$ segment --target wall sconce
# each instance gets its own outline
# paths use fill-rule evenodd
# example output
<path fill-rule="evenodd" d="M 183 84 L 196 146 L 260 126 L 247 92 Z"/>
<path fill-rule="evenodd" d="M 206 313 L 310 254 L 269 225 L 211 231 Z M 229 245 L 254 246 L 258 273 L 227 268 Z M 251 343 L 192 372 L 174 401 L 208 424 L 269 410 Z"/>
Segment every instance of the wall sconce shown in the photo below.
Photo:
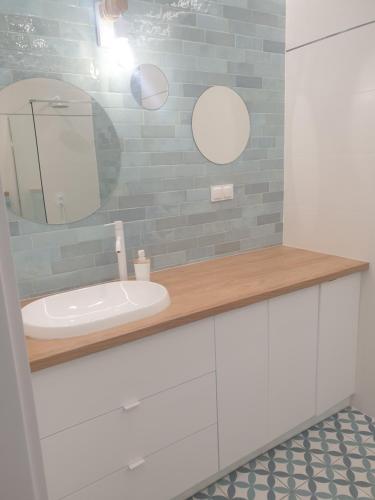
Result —
<path fill-rule="evenodd" d="M 133 69 L 134 65 L 134 55 L 127 38 L 117 36 L 115 28 L 115 24 L 121 21 L 122 16 L 128 9 L 128 0 L 101 0 L 95 4 L 95 9 L 97 32 L 97 40 L 100 47 L 111 49 L 113 64 L 127 70 Z"/>
<path fill-rule="evenodd" d="M 128 0 L 101 0 L 95 4 L 95 9 L 97 32 L 98 45 L 102 47 L 112 48 L 114 40 L 116 39 L 115 24 L 128 9 Z"/>
<path fill-rule="evenodd" d="M 105 21 L 113 22 L 120 18 L 122 14 L 128 10 L 128 0 L 102 0 L 99 4 L 99 9 L 101 17 Z"/>

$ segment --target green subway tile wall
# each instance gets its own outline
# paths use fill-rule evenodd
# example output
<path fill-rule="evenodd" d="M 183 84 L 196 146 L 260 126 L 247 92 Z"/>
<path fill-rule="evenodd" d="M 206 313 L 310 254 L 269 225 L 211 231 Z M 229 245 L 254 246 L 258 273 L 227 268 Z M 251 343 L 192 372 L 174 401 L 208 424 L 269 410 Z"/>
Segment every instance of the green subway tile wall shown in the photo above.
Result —
<path fill-rule="evenodd" d="M 20 293 L 27 297 L 116 278 L 117 269 L 112 228 L 104 227 L 105 223 L 120 219 L 124 221 L 128 250 L 129 267 L 137 249 L 142 247 L 151 255 L 154 268 L 161 268 L 281 243 L 282 237 L 284 66 L 285 0 L 129 0 L 129 8 L 119 28 L 119 35 L 128 37 L 137 63 L 156 63 L 168 76 L 171 96 L 160 111 L 141 110 L 130 93 L 130 71 L 119 66 L 110 50 L 97 47 L 92 0 L 2 0 L 0 6 L 0 87 L 21 79 L 39 76 L 61 79 L 83 88 L 104 107 L 114 124 L 121 142 L 122 156 L 119 183 L 113 194 L 99 211 L 83 221 L 63 226 L 46 226 L 19 219 L 10 213 L 10 228 Z M 197 149 L 192 138 L 191 115 L 197 98 L 208 86 L 216 84 L 233 87 L 246 102 L 251 115 L 252 133 L 247 149 L 235 163 L 222 166 L 209 163 Z M 217 183 L 234 183 L 235 200 L 212 204 L 209 200 L 209 186 Z"/>

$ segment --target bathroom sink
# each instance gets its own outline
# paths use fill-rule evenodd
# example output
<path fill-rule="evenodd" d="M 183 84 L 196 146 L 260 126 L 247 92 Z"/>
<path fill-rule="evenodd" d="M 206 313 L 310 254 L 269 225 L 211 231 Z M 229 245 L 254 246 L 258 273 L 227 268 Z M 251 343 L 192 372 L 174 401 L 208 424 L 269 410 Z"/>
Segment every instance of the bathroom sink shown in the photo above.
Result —
<path fill-rule="evenodd" d="M 167 289 L 159 284 L 147 281 L 118 281 L 75 290 L 45 297 L 29 304 L 22 309 L 25 335 L 40 339 L 60 339 L 84 335 L 114 327 L 151 316 L 165 310 L 170 304 L 170 299 Z"/>

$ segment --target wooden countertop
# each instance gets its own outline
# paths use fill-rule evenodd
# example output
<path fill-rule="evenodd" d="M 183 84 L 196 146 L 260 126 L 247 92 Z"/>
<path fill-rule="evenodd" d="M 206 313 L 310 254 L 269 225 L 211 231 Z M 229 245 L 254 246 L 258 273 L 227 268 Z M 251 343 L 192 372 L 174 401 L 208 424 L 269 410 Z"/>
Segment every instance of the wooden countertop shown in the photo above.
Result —
<path fill-rule="evenodd" d="M 148 336 L 210 316 L 334 279 L 356 272 L 368 270 L 368 263 L 282 246 L 278 246 L 152 273 L 152 280 L 165 285 L 170 294 L 172 304 L 168 309 L 152 317 L 107 330 L 83 336 L 61 340 L 39 340 L 27 338 L 30 365 L 33 372 Z"/>

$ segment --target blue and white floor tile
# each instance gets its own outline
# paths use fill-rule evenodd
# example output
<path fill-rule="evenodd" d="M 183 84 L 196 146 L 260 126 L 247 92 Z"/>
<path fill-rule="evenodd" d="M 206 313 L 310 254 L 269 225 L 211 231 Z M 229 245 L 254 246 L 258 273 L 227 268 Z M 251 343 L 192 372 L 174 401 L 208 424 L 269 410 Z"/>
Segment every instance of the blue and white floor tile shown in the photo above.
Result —
<path fill-rule="evenodd" d="M 324 499 L 347 500 L 355 499 L 364 500 L 375 499 L 375 420 L 352 408 L 347 408 L 262 455 L 222 479 L 204 491 L 197 494 L 190 500 L 244 500 L 283 500 Z"/>
<path fill-rule="evenodd" d="M 206 489 L 198 493 L 193 497 L 188 500 L 227 500 L 228 498 L 224 491 L 220 489 L 218 485 L 214 484 L 212 485 Z"/>

